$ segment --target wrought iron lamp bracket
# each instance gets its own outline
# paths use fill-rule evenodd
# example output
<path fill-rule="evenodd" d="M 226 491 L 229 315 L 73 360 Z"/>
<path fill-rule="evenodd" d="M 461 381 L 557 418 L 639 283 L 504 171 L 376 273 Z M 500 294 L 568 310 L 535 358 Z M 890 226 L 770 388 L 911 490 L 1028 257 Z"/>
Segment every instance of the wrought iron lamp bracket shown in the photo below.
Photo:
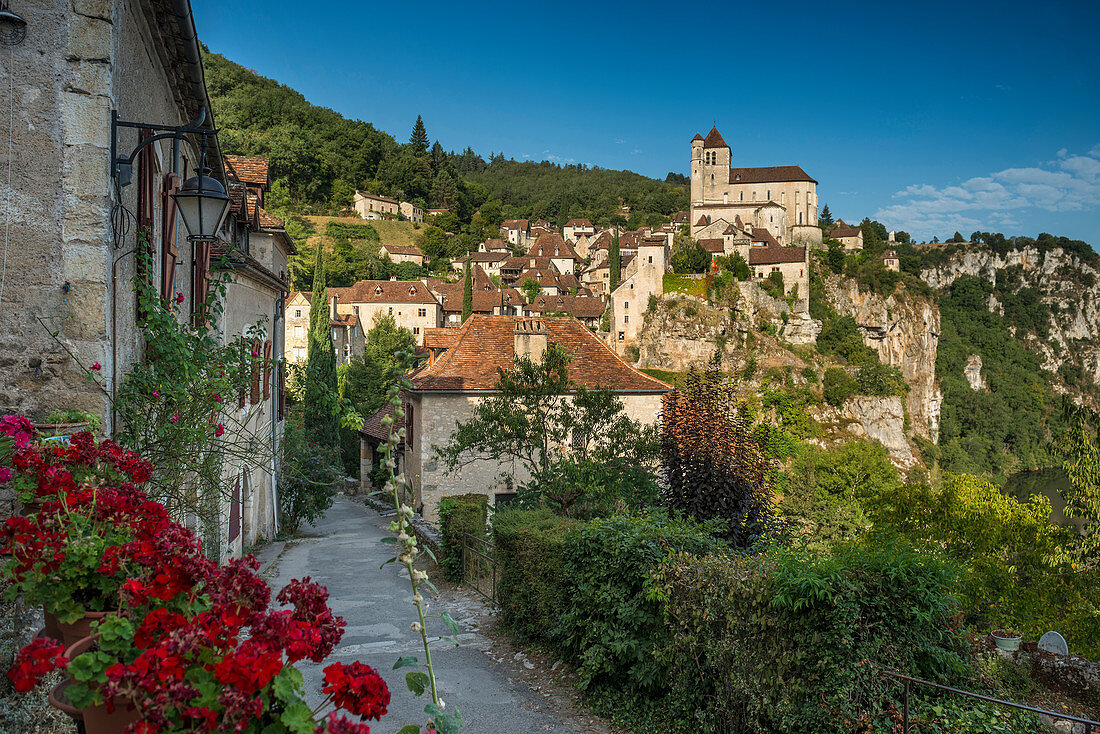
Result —
<path fill-rule="evenodd" d="M 112 177 L 117 178 L 120 186 L 127 186 L 131 183 L 133 164 L 137 156 L 144 147 L 159 140 L 170 139 L 178 141 L 187 139 L 193 135 L 201 137 L 202 143 L 202 160 L 197 168 L 201 169 L 204 164 L 208 138 L 217 134 L 217 130 L 200 127 L 207 117 L 206 107 L 201 107 L 197 117 L 188 124 L 181 126 L 168 126 L 125 121 L 120 119 L 117 110 L 111 111 L 111 145 Z M 119 137 L 119 128 L 129 128 L 151 130 L 157 133 L 141 141 L 128 156 L 118 153 Z"/>

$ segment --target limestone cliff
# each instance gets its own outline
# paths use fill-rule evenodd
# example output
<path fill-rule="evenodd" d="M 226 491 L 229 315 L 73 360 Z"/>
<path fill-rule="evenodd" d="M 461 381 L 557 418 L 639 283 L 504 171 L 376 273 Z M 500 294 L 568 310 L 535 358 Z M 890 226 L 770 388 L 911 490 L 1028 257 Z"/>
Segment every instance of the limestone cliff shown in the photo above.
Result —
<path fill-rule="evenodd" d="M 1025 245 L 999 253 L 982 246 L 970 246 L 956 251 L 939 264 L 921 271 L 921 278 L 935 289 L 948 288 L 959 275 L 972 275 L 993 284 L 1009 274 L 1018 286 L 1035 289 L 1041 302 L 1049 307 L 1049 334 L 1045 339 L 1033 334 L 1016 334 L 1043 358 L 1043 367 L 1055 373 L 1072 356 L 1076 356 L 1085 374 L 1094 384 L 1100 384 L 1100 266 L 1060 247 L 1042 248 L 1035 245 Z M 1003 314 L 1004 308 L 995 295 L 990 297 L 989 309 Z"/>
<path fill-rule="evenodd" d="M 921 463 L 905 433 L 905 416 L 901 398 L 896 396 L 884 397 L 855 396 L 850 398 L 840 407 L 833 407 L 826 404 L 811 407 L 811 416 L 826 429 L 825 438 L 814 442 L 824 447 L 835 445 L 850 440 L 864 438 L 878 441 L 886 448 L 893 462 L 901 468 L 907 470 Z"/>
<path fill-rule="evenodd" d="M 825 282 L 827 300 L 839 314 L 852 316 L 861 330 L 864 342 L 877 352 L 882 362 L 899 368 L 909 388 L 906 405 L 913 434 L 933 441 L 937 441 L 942 397 L 936 378 L 935 368 L 940 327 L 940 312 L 934 301 L 899 285 L 894 294 L 885 298 L 877 294 L 860 291 L 855 280 L 831 275 Z"/>

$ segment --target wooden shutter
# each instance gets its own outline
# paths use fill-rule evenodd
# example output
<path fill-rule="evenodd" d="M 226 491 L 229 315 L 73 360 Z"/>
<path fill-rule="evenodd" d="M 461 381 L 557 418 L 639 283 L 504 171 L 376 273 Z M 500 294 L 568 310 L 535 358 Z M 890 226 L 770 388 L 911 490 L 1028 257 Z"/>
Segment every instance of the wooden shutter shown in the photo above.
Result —
<path fill-rule="evenodd" d="M 193 323 L 199 326 L 205 325 L 205 312 L 211 254 L 211 243 L 203 241 L 194 242 L 193 252 L 192 305 Z"/>
<path fill-rule="evenodd" d="M 232 492 L 229 523 L 229 533 L 228 539 L 231 544 L 240 535 L 241 515 L 241 499 L 242 481 L 239 474 Z"/>
<path fill-rule="evenodd" d="M 281 361 L 278 365 L 278 421 L 282 421 L 285 417 L 286 411 L 286 382 L 285 363 Z"/>
<path fill-rule="evenodd" d="M 256 404 L 260 401 L 261 387 L 261 366 L 262 362 L 259 355 L 261 354 L 261 346 L 259 340 L 253 340 L 251 349 L 257 356 L 251 357 L 251 378 L 252 382 L 250 400 L 251 404 Z"/>
<path fill-rule="evenodd" d="M 168 173 L 164 178 L 164 182 L 161 199 L 162 205 L 162 243 L 161 247 L 162 271 L 161 295 L 164 300 L 171 302 L 175 295 L 174 291 L 175 283 L 175 270 L 178 253 L 175 243 L 176 233 L 176 203 L 172 196 L 179 189 L 180 175 L 173 173 Z"/>
<path fill-rule="evenodd" d="M 272 341 L 269 339 L 264 342 L 263 353 L 263 361 L 262 365 L 263 373 L 263 389 L 262 396 L 265 401 L 269 399 L 271 395 L 271 363 Z"/>
<path fill-rule="evenodd" d="M 152 145 L 147 145 L 138 154 L 137 193 L 137 214 L 138 226 L 137 230 L 136 271 L 138 277 L 148 283 L 152 284 L 153 252 L 153 239 L 155 211 L 155 158 Z M 142 142 L 152 136 L 152 130 L 142 129 L 139 136 Z M 138 320 L 143 321 L 145 316 L 139 304 L 137 314 Z"/>
<path fill-rule="evenodd" d="M 238 381 L 239 387 L 238 393 L 239 403 L 239 407 L 243 409 L 246 405 L 247 395 L 244 383 L 244 372 L 247 368 L 249 364 L 249 358 L 247 352 L 248 346 L 242 341 L 241 344 L 241 361 L 240 363 L 242 371 Z"/>

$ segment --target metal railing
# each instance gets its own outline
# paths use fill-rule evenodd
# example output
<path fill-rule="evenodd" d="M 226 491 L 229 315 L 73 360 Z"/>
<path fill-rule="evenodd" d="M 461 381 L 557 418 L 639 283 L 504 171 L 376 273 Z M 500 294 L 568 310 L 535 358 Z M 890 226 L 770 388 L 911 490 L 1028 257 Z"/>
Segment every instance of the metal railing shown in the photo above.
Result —
<path fill-rule="evenodd" d="M 998 705 L 1064 720 L 1077 724 L 1084 724 L 1084 734 L 1100 734 L 1100 722 L 1092 720 L 1003 700 L 935 683 L 925 680 L 889 671 L 883 671 L 883 675 L 902 681 L 903 685 L 903 706 L 902 734 L 909 734 L 910 728 L 909 694 L 911 683 L 932 688 Z"/>
<path fill-rule="evenodd" d="M 463 532 L 462 539 L 462 549 L 463 581 L 490 602 L 495 602 L 496 596 L 496 578 L 497 572 L 493 545 L 486 539 Z M 487 578 L 490 584 L 488 590 L 483 587 Z"/>

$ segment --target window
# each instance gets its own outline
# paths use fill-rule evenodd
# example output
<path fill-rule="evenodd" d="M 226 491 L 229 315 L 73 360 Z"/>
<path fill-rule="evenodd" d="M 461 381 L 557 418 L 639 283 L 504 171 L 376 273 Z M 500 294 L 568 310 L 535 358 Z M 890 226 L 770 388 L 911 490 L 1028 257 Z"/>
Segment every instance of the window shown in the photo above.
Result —
<path fill-rule="evenodd" d="M 653 257 L 651 256 L 649 256 L 648 261 L 649 264 L 652 264 L 653 262 Z"/>
<path fill-rule="evenodd" d="M 350 343 L 344 345 L 344 359 L 346 360 L 350 358 Z"/>
<path fill-rule="evenodd" d="M 305 352 L 306 352 L 305 348 L 301 347 L 295 347 L 293 351 L 295 361 L 300 362 L 304 360 L 306 356 Z"/>
<path fill-rule="evenodd" d="M 335 326 L 332 330 L 332 337 L 335 342 L 338 338 L 338 331 L 336 327 Z"/>
<path fill-rule="evenodd" d="M 624 317 L 624 323 L 629 323 L 629 314 L 625 314 Z"/>
<path fill-rule="evenodd" d="M 623 309 L 629 309 L 629 301 L 624 301 Z"/>
<path fill-rule="evenodd" d="M 756 199 L 756 194 L 755 189 L 752 193 L 752 201 L 755 201 Z"/>
<path fill-rule="evenodd" d="M 771 193 L 769 188 L 766 193 L 767 193 L 766 199 L 767 198 L 770 202 L 771 198 Z"/>
<path fill-rule="evenodd" d="M 740 200 L 743 201 L 744 199 L 744 195 L 743 197 L 744 192 L 742 190 L 740 193 Z"/>
<path fill-rule="evenodd" d="M 388 315 L 393 315 L 393 309 L 392 307 L 388 307 Z"/>
<path fill-rule="evenodd" d="M 418 316 L 421 317 L 426 317 L 426 308 L 422 308 L 418 309 Z"/>
<path fill-rule="evenodd" d="M 420 333 L 420 327 L 413 327 L 413 334 L 415 335 L 419 335 Z"/>
<path fill-rule="evenodd" d="M 621 341 L 620 342 L 625 340 L 625 334 L 623 331 L 619 331 L 618 334 L 618 341 Z"/>
<path fill-rule="evenodd" d="M 294 337 L 298 339 L 302 338 L 303 334 L 303 328 L 300 324 L 294 327 Z"/>
<path fill-rule="evenodd" d="M 302 314 L 302 313 L 301 309 L 295 309 L 294 313 L 294 317 L 297 318 L 301 318 Z"/>

